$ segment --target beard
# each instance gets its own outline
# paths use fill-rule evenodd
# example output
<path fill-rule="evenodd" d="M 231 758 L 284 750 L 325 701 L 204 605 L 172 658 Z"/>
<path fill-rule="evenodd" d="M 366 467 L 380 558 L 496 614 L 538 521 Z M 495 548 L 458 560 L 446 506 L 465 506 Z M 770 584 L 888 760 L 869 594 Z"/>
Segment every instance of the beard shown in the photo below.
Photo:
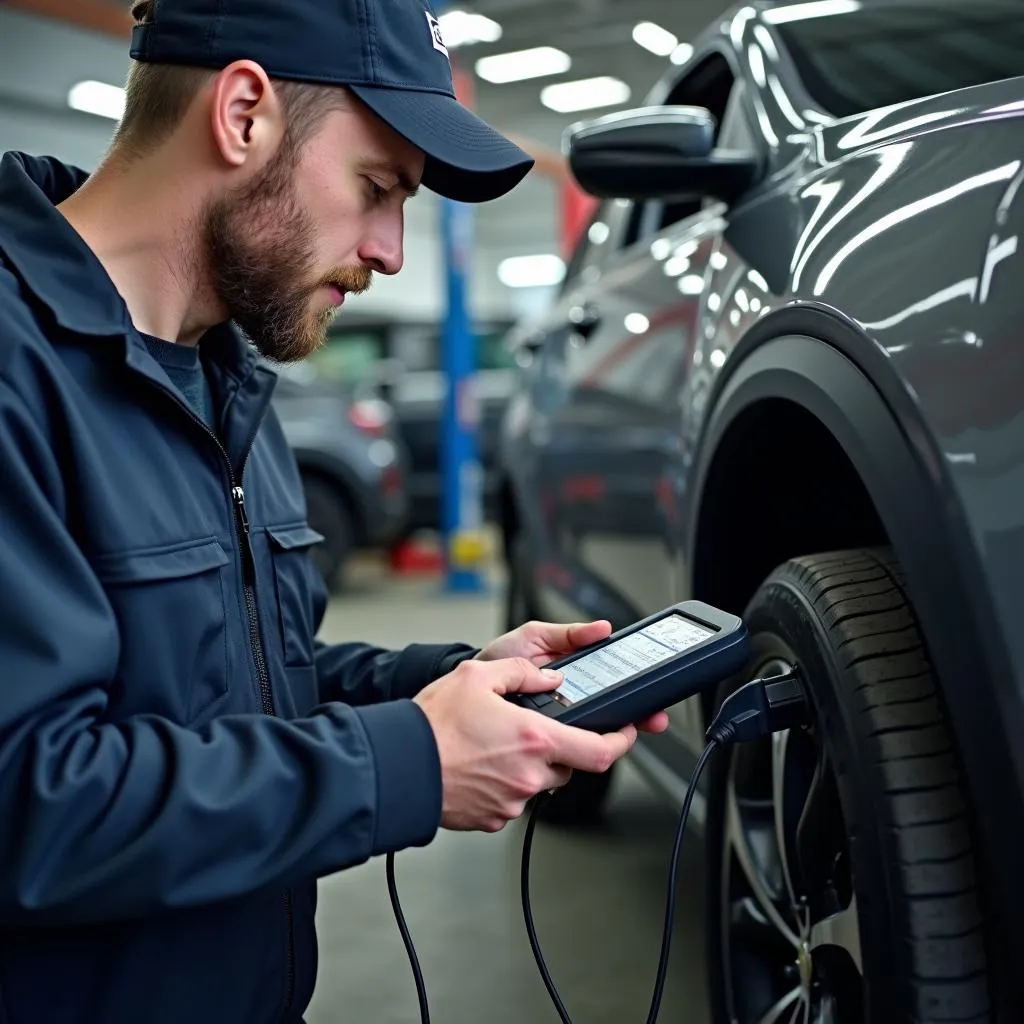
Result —
<path fill-rule="evenodd" d="M 323 345 L 337 309 L 315 310 L 311 301 L 319 289 L 329 285 L 357 295 L 368 290 L 373 274 L 365 266 L 339 267 L 319 279 L 314 279 L 316 260 L 311 240 L 316 237 L 314 219 L 300 204 L 292 181 L 297 157 L 294 146 L 284 145 L 269 167 L 245 189 L 214 201 L 205 215 L 204 248 L 212 289 L 230 317 L 246 334 L 264 357 L 279 363 L 297 362 L 309 356 Z"/>

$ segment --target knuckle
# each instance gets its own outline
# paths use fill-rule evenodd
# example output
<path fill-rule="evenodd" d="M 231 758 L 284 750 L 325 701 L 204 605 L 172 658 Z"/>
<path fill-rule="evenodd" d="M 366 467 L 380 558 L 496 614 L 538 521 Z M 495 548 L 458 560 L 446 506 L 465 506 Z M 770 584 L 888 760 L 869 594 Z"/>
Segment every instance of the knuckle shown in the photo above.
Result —
<path fill-rule="evenodd" d="M 465 660 L 459 664 L 455 671 L 466 677 L 472 678 L 478 675 L 483 667 L 483 663 L 472 660 Z"/>
<path fill-rule="evenodd" d="M 518 819 L 523 813 L 525 809 L 525 800 L 510 801 L 503 807 L 503 814 L 506 822 Z"/>
<path fill-rule="evenodd" d="M 535 772 L 525 772 L 510 783 L 510 789 L 516 798 L 526 799 L 534 795 L 542 786 L 543 782 Z"/>
<path fill-rule="evenodd" d="M 547 732 L 532 721 L 522 727 L 520 738 L 522 749 L 528 755 L 539 758 L 548 758 L 554 751 L 554 742 L 552 738 Z"/>

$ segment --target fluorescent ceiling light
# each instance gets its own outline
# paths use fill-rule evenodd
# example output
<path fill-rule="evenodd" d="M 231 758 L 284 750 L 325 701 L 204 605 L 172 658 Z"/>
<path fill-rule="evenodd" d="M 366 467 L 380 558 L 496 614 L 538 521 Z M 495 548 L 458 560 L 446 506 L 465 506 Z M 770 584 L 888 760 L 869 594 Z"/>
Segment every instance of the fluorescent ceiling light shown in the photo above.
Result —
<path fill-rule="evenodd" d="M 555 254 L 538 254 L 534 255 L 507 258 L 500 263 L 498 269 L 499 280 L 508 288 L 542 287 L 555 285 L 561 282 L 565 273 L 565 263 Z"/>
<path fill-rule="evenodd" d="M 670 54 L 671 63 L 678 65 L 684 64 L 692 57 L 694 50 L 693 46 L 688 43 L 680 43 Z"/>
<path fill-rule="evenodd" d="M 767 9 L 762 14 L 763 20 L 771 24 L 780 24 L 794 21 L 827 16 L 850 13 L 860 10 L 862 5 L 860 0 L 809 0 L 811 1 Z"/>
<path fill-rule="evenodd" d="M 637 24 L 633 29 L 632 38 L 637 44 L 658 56 L 669 56 L 678 45 L 678 40 L 675 35 L 658 25 L 648 20 Z"/>
<path fill-rule="evenodd" d="M 630 97 L 630 88 L 625 82 L 610 76 L 601 76 L 593 78 L 555 84 L 545 87 L 541 92 L 540 98 L 543 105 L 559 113 L 566 113 L 625 103 Z"/>
<path fill-rule="evenodd" d="M 624 319 L 624 325 L 627 331 L 634 334 L 643 334 L 650 328 L 650 320 L 640 312 L 633 312 L 626 315 Z"/>
<path fill-rule="evenodd" d="M 90 80 L 78 83 L 70 89 L 67 101 L 71 109 L 119 121 L 124 114 L 125 100 L 125 90 L 120 87 Z"/>
<path fill-rule="evenodd" d="M 496 42 L 501 38 L 502 30 L 500 24 L 482 15 L 459 10 L 452 10 L 441 15 L 438 20 L 446 47 L 451 49 L 482 42 Z"/>
<path fill-rule="evenodd" d="M 478 60 L 475 65 L 476 74 L 484 80 L 497 84 L 501 84 L 563 73 L 571 68 L 571 58 L 564 52 L 549 45 L 485 57 Z"/>

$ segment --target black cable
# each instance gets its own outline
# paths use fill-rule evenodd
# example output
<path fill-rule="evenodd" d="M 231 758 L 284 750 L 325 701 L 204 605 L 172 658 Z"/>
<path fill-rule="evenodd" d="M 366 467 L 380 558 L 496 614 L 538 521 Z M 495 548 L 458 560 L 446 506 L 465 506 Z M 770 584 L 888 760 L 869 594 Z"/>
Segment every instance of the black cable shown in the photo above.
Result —
<path fill-rule="evenodd" d="M 737 742 L 748 742 L 779 731 L 806 725 L 811 717 L 811 705 L 798 668 L 778 676 L 756 679 L 739 688 L 726 699 L 706 733 L 707 743 L 693 770 L 680 816 L 671 859 L 661 951 L 653 994 L 646 1024 L 657 1024 L 667 971 L 675 912 L 678 863 L 693 798 L 702 773 L 714 751 Z M 532 845 L 538 813 L 549 794 L 542 794 L 535 801 L 529 817 L 524 838 L 521 867 L 521 894 L 526 929 L 535 960 L 550 997 L 563 1024 L 573 1024 L 554 984 L 541 951 L 534 924 L 529 891 L 529 869 Z M 413 972 L 419 1003 L 421 1024 L 429 1024 L 429 1010 L 424 982 L 413 944 L 400 906 L 394 874 L 394 853 L 386 856 L 387 883 L 392 905 Z"/>
<path fill-rule="evenodd" d="M 422 1024 L 429 1024 L 430 1017 L 425 985 L 413 943 L 402 912 L 395 882 L 394 865 L 394 853 L 388 853 L 386 857 L 386 870 L 388 890 L 396 920 L 405 946 L 413 973 L 418 997 L 420 1017 Z"/>
<path fill-rule="evenodd" d="M 655 1024 L 659 1013 L 667 970 L 674 918 L 676 898 L 676 880 L 683 839 L 692 801 L 701 775 L 711 755 L 718 746 L 717 740 L 712 739 L 705 747 L 692 773 L 680 817 L 671 858 L 667 900 L 661 952 L 655 986 L 646 1024 Z"/>
<path fill-rule="evenodd" d="M 701 775 L 718 742 L 712 738 L 704 749 L 693 771 L 683 805 L 671 858 L 663 936 L 658 968 L 647 1024 L 655 1024 L 660 1010 L 668 964 L 675 911 L 678 863 L 693 797 Z M 521 888 L 524 917 L 528 936 L 535 960 L 550 997 L 563 1024 L 573 1024 L 554 984 L 540 948 L 534 925 L 529 893 L 529 868 L 533 836 L 538 813 L 542 805 L 540 798 L 531 811 L 524 839 L 521 870 Z"/>
<path fill-rule="evenodd" d="M 562 1024 L 571 1024 L 571 1020 L 554 984 L 540 948 L 535 929 L 529 892 L 529 868 L 533 837 L 538 814 L 545 801 L 550 797 L 550 793 L 543 793 L 535 801 L 527 824 L 523 845 L 521 865 L 521 895 L 525 924 L 533 954 L 543 981 Z"/>

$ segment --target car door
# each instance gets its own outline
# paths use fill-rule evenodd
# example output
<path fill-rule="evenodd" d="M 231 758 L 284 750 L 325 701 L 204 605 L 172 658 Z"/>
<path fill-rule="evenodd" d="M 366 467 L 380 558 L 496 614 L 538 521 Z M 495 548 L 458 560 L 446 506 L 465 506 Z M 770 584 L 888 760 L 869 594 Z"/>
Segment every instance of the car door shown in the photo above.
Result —
<path fill-rule="evenodd" d="M 553 317 L 544 347 L 541 379 L 550 386 L 549 406 L 537 420 L 535 446 L 537 499 L 545 517 L 546 558 L 558 569 L 537 580 L 543 608 L 556 608 L 562 617 L 605 616 L 618 627 L 682 598 L 682 529 L 677 519 L 686 467 L 681 454 L 682 394 L 699 327 L 708 267 L 723 225 L 723 204 L 698 202 L 625 204 L 612 251 L 576 270 Z M 723 55 L 712 50 L 698 58 L 669 94 L 668 102 L 708 105 L 721 125 L 736 84 L 732 67 Z"/>

